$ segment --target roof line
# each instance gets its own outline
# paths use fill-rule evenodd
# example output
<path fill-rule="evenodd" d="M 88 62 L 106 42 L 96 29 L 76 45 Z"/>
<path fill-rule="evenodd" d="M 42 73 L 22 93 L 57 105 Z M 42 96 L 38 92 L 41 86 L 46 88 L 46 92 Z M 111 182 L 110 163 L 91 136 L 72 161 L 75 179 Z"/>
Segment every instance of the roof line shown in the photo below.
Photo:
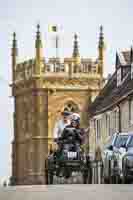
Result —
<path fill-rule="evenodd" d="M 126 65 L 126 62 L 124 57 L 122 53 L 123 52 L 119 52 L 119 54 L 118 55 L 120 60 L 122 64 Z"/>
<path fill-rule="evenodd" d="M 94 116 L 101 113 L 102 112 L 107 110 L 115 105 L 119 103 L 123 100 L 128 96 L 133 93 L 133 90 L 132 90 L 128 93 L 127 94 L 127 95 L 122 96 L 119 100 L 112 104 L 106 107 L 100 111 L 96 112 Z"/>

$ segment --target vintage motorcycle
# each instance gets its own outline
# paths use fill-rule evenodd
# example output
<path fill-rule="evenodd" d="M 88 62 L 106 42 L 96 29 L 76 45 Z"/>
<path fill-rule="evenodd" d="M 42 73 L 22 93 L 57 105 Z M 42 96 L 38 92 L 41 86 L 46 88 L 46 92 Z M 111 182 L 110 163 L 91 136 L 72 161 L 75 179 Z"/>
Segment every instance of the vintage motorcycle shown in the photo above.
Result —
<path fill-rule="evenodd" d="M 73 171 L 74 172 L 81 172 L 82 176 L 82 179 L 84 184 L 91 183 L 92 179 L 92 175 L 90 158 L 89 156 L 84 150 L 81 145 L 80 136 L 80 128 L 79 130 L 72 127 L 68 127 L 70 128 L 65 128 L 65 131 L 63 135 L 59 138 L 56 141 L 58 147 L 56 151 L 50 152 L 46 160 L 45 161 L 45 176 L 46 184 L 53 184 L 53 180 L 54 176 L 61 177 L 65 177 L 63 178 L 67 179 L 72 176 Z"/>

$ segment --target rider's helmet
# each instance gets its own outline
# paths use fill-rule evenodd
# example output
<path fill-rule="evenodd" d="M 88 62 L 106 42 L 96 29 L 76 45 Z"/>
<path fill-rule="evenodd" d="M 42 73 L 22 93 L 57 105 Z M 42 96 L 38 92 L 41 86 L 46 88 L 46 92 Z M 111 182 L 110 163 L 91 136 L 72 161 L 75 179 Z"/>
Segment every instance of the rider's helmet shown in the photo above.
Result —
<path fill-rule="evenodd" d="M 80 124 L 80 115 L 77 113 L 73 113 L 71 116 L 71 123 L 76 122 L 78 123 L 76 124 Z"/>

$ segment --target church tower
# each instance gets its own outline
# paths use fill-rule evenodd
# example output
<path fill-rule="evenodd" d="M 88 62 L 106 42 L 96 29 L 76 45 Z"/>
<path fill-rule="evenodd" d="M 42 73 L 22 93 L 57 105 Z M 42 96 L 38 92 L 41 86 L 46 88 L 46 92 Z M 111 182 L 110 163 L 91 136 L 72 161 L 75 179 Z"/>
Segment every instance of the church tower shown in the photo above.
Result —
<path fill-rule="evenodd" d="M 45 164 L 45 160 L 51 147 L 53 144 L 53 132 L 56 122 L 60 119 L 61 111 L 66 110 L 79 113 L 81 117 L 81 127 L 88 127 L 88 116 L 87 111 L 89 103 L 96 97 L 100 90 L 99 83 L 103 83 L 102 70 L 103 55 L 101 50 L 103 45 L 102 40 L 102 29 L 101 32 L 101 37 L 99 43 L 99 64 L 96 59 L 92 60 L 91 58 L 81 58 L 78 47 L 78 38 L 76 33 L 74 37 L 74 43 L 72 55 L 71 57 L 65 57 L 63 62 L 58 58 L 52 57 L 46 62 L 43 52 L 43 47 L 41 38 L 40 25 L 37 25 L 37 29 L 35 43 L 35 54 L 34 58 L 18 63 L 17 58 L 17 47 L 16 34 L 13 34 L 12 59 L 12 72 L 13 76 L 11 85 L 12 89 L 12 95 L 14 99 L 14 136 L 12 144 L 12 179 L 16 185 L 29 184 L 45 184 L 45 172 L 44 168 Z M 96 70 L 99 66 L 99 71 Z"/>

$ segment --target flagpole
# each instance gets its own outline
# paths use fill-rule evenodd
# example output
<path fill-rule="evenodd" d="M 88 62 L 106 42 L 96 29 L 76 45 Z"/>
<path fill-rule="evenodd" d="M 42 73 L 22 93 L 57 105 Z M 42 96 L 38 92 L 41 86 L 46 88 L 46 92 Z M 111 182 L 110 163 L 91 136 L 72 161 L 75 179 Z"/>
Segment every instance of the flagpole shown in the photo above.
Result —
<path fill-rule="evenodd" d="M 58 45 L 59 37 L 57 33 L 56 36 L 56 42 L 55 40 L 56 44 L 55 47 L 56 45 L 56 59 L 57 59 L 59 55 L 57 54 L 59 53 L 58 50 Z"/>

